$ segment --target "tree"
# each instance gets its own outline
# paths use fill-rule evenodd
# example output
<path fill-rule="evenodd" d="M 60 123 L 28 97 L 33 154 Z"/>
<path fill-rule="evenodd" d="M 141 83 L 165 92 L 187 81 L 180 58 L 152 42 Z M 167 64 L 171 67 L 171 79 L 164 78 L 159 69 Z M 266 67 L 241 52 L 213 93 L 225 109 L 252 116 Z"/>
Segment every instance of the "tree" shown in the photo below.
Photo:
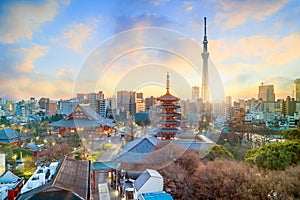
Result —
<path fill-rule="evenodd" d="M 25 157 L 31 157 L 33 156 L 33 152 L 31 150 L 22 148 L 23 147 L 14 147 L 13 146 L 12 151 L 15 156 L 16 154 L 19 159 L 21 157 L 19 157 L 21 153 L 22 151 L 22 156 Z"/>
<path fill-rule="evenodd" d="M 291 140 L 298 139 L 300 139 L 300 128 L 295 129 L 289 130 L 285 130 L 281 131 L 283 132 L 283 138 Z"/>
<path fill-rule="evenodd" d="M 56 114 L 52 116 L 51 115 L 50 122 L 55 122 L 60 120 L 63 119 L 64 116 L 61 114 Z"/>
<path fill-rule="evenodd" d="M 42 158 L 43 161 L 50 161 L 57 160 L 64 157 L 67 154 L 71 153 L 72 151 L 68 144 L 64 143 L 63 144 L 59 144 L 53 145 L 48 146 L 47 149 L 43 149 L 39 154 L 39 157 Z"/>
<path fill-rule="evenodd" d="M 5 154 L 6 154 L 5 157 L 6 163 L 10 164 L 14 164 L 15 160 L 13 157 L 13 155 L 14 155 L 12 150 L 12 146 L 8 144 L 2 144 L 1 152 Z"/>
<path fill-rule="evenodd" d="M 145 158 L 145 162 L 152 163 L 147 167 L 153 169 L 153 166 L 164 178 L 164 190 L 170 190 L 170 192 L 175 199 L 192 199 L 192 185 L 191 178 L 197 168 L 201 162 L 198 155 L 196 151 L 186 150 L 175 144 L 171 142 L 161 142 L 156 145 L 154 150 Z"/>
<path fill-rule="evenodd" d="M 2 124 L 6 126 L 10 126 L 10 120 L 8 120 L 6 116 L 1 116 L 0 121 L 0 126 Z"/>
<path fill-rule="evenodd" d="M 254 164 L 261 168 L 269 169 L 274 170 L 283 170 L 287 167 L 291 165 L 296 165 L 300 164 L 300 140 L 291 140 L 293 141 L 283 142 L 279 142 L 271 144 L 268 144 L 264 146 L 247 151 L 245 158 L 245 162 L 250 164 Z"/>
<path fill-rule="evenodd" d="M 211 147 L 210 148 L 207 155 L 206 155 L 204 159 L 207 160 L 212 161 L 216 159 L 224 159 L 233 160 L 234 158 L 235 157 L 222 146 L 220 145 L 215 145 Z"/>
<path fill-rule="evenodd" d="M 193 180 L 192 184 L 194 189 L 193 192 L 193 199 L 260 199 L 300 199 L 300 166 L 292 167 L 287 168 L 285 171 L 279 171 L 261 170 L 254 166 L 246 165 L 240 162 L 224 160 L 217 160 L 208 162 L 204 165 L 200 165 L 192 178 Z"/>
<path fill-rule="evenodd" d="M 201 199 L 265 199 L 268 193 L 267 187 L 263 185 L 258 184 L 264 181 L 261 181 L 261 177 L 265 177 L 258 174 L 258 170 L 254 167 L 247 166 L 241 163 L 235 161 L 221 160 L 216 160 L 214 161 L 210 161 L 203 165 L 199 165 L 193 178 L 194 190 L 193 192 L 194 198 Z"/>

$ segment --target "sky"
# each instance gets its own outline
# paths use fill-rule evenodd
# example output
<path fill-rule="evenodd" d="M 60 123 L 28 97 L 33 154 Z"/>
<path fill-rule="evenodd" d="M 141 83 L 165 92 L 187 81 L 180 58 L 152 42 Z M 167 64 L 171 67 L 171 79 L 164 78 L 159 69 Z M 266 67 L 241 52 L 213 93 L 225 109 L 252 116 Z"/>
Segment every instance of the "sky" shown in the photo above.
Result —
<path fill-rule="evenodd" d="M 68 99 L 80 92 L 92 92 L 103 90 L 106 98 L 115 95 L 118 90 L 132 90 L 144 92 L 144 96 L 159 96 L 165 92 L 166 72 L 170 74 L 171 91 L 182 99 L 191 98 L 191 86 L 201 86 L 202 72 L 203 17 L 207 17 L 207 26 L 209 61 L 209 75 L 210 91 L 213 97 L 221 99 L 225 96 L 231 96 L 235 99 L 257 98 L 258 87 L 261 83 L 274 85 L 277 99 L 293 95 L 293 81 L 300 77 L 300 2 L 296 0 L 200 0 L 190 1 L 168 0 L 136 0 L 85 1 L 75 0 L 0 1 L 0 97 L 7 99 L 22 99 L 46 97 L 53 99 Z"/>

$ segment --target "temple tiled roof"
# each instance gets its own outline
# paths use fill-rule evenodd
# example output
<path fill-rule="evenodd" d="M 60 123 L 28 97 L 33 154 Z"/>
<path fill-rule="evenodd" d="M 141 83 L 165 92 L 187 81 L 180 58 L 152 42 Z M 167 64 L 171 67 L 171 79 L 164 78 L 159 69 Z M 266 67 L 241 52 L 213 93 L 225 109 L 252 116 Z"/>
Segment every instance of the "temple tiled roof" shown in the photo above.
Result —
<path fill-rule="evenodd" d="M 66 157 L 65 157 L 60 165 L 59 169 L 56 173 L 55 177 L 52 181 L 45 184 L 41 186 L 20 195 L 18 199 L 23 200 L 32 199 L 36 199 L 40 200 L 45 199 L 57 199 L 74 200 L 87 199 L 87 200 L 91 199 L 90 188 L 90 161 L 86 160 L 76 160 Z"/>
<path fill-rule="evenodd" d="M 159 113 L 159 116 L 179 116 L 182 114 L 178 113 L 174 112 L 175 113 L 167 113 L 161 112 L 163 113 Z"/>
<path fill-rule="evenodd" d="M 81 127 L 85 128 L 92 127 L 96 127 L 107 126 L 112 127 L 116 125 L 113 121 L 112 119 L 105 118 L 100 115 L 88 104 L 81 104 L 72 112 L 79 110 L 83 112 L 84 116 L 79 118 L 74 116 L 74 113 L 71 113 L 70 115 L 63 119 L 53 123 L 49 124 L 49 126 L 60 127 Z"/>
<path fill-rule="evenodd" d="M 0 184 L 13 183 L 21 180 L 21 178 L 17 176 L 10 171 L 8 171 L 0 177 Z"/>
<path fill-rule="evenodd" d="M 155 137 L 142 137 L 127 143 L 126 144 L 118 155 L 115 160 L 119 162 L 127 162 L 138 163 L 142 161 L 145 155 L 152 151 L 159 140 Z"/>
<path fill-rule="evenodd" d="M 180 106 L 178 105 L 171 104 L 165 105 L 161 104 L 163 105 L 158 105 L 157 108 L 162 109 L 170 108 L 177 109 L 175 108 L 180 108 Z"/>
<path fill-rule="evenodd" d="M 76 160 L 66 157 L 65 158 L 52 184 L 53 187 L 64 188 L 70 190 L 71 190 L 77 194 L 81 197 L 85 199 L 89 199 L 90 193 L 89 195 L 90 181 L 90 162 L 87 160 Z"/>
<path fill-rule="evenodd" d="M 161 121 L 158 123 L 163 124 L 180 124 L 180 121 L 176 120 L 171 120 L 173 121 Z"/>
<path fill-rule="evenodd" d="M 27 148 L 33 151 L 39 151 L 41 148 L 33 142 L 34 143 L 28 143 L 26 147 Z"/>
<path fill-rule="evenodd" d="M 25 139 L 23 135 L 22 135 L 16 131 L 10 128 L 4 128 L 0 130 L 0 143 L 6 143 L 19 142 L 17 141 L 21 140 Z"/>
<path fill-rule="evenodd" d="M 113 161 L 106 161 L 104 162 L 93 162 L 91 168 L 94 171 L 106 171 L 112 169 L 116 169 L 116 163 Z"/>
<path fill-rule="evenodd" d="M 194 150 L 206 149 L 210 147 L 210 146 L 216 144 L 212 142 L 211 143 L 199 141 L 200 140 L 190 139 L 181 139 L 179 140 L 172 140 L 172 142 L 180 146 L 185 149 Z"/>
<path fill-rule="evenodd" d="M 67 120 L 63 119 L 53 123 L 49 124 L 49 126 L 62 127 L 85 127 L 83 128 L 92 127 L 100 127 L 104 124 L 102 124 L 94 120 L 90 120 L 85 118 L 76 118 Z"/>

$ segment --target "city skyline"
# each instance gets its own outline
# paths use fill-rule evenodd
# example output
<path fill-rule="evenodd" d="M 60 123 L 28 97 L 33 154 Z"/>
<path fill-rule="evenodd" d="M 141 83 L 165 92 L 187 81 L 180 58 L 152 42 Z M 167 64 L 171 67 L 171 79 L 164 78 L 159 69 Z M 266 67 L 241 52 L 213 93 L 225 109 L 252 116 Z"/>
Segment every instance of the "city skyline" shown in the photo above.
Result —
<path fill-rule="evenodd" d="M 262 82 L 268 85 L 274 85 L 276 98 L 284 98 L 288 96 L 292 96 L 294 80 L 300 77 L 299 67 L 300 59 L 300 53 L 297 48 L 300 41 L 300 23 L 298 19 L 300 15 L 300 4 L 297 0 L 261 1 L 234 1 L 224 0 L 219 2 L 197 1 L 155 1 L 116 1 L 104 2 L 90 1 L 86 4 L 74 1 L 1 1 L 0 6 L 1 13 L 0 28 L 1 35 L 0 44 L 1 57 L 0 62 L 1 78 L 0 97 L 14 99 L 28 99 L 32 96 L 39 97 L 43 96 L 58 99 L 65 99 L 74 96 L 74 85 L 86 58 L 100 45 L 113 35 L 135 28 L 155 27 L 176 31 L 194 41 L 202 48 L 203 32 L 203 17 L 207 16 L 207 23 L 208 49 L 211 61 L 218 71 L 223 82 L 226 96 L 231 96 L 235 99 L 257 97 L 258 86 Z M 175 95 L 191 99 L 191 86 L 201 86 L 201 79 L 197 76 L 193 76 L 191 72 L 184 74 L 185 69 L 191 68 L 187 64 L 177 57 L 160 51 L 148 50 L 132 53 L 115 63 L 115 68 L 110 75 L 121 83 L 125 91 L 134 89 L 138 92 L 144 90 L 154 96 L 159 96 L 164 90 L 164 75 L 168 70 L 171 74 L 171 88 Z M 149 67 L 149 63 L 153 63 L 153 59 L 158 60 L 157 73 L 147 74 L 154 83 L 140 84 L 134 88 L 125 80 L 134 78 L 142 74 L 141 70 L 132 70 L 130 76 L 124 76 L 124 66 L 131 65 Z M 103 89 L 107 97 L 112 95 L 115 91 L 107 91 L 99 86 L 94 86 L 95 90 Z M 187 44 L 180 47 L 188 53 L 194 49 Z M 115 47 L 128 46 L 132 45 L 124 41 Z M 201 51 L 190 53 L 201 57 Z M 188 80 L 186 84 L 180 84 L 180 79 Z M 145 62 L 136 62 L 141 58 Z M 119 89 L 117 84 L 113 90 Z M 89 87 L 86 92 L 92 92 Z M 128 83 L 128 87 L 122 83 Z"/>

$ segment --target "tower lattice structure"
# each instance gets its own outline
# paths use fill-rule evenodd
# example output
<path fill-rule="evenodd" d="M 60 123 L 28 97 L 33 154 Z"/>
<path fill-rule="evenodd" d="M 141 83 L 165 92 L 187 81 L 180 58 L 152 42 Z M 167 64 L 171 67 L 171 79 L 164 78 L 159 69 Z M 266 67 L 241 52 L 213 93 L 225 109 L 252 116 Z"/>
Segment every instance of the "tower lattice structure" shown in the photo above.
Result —
<path fill-rule="evenodd" d="M 209 54 L 207 46 L 208 46 L 208 42 L 206 32 L 206 17 L 204 17 L 204 34 L 203 47 L 203 51 L 201 55 L 203 60 L 203 64 L 202 79 L 201 96 L 203 100 L 204 103 L 207 103 L 209 100 L 209 85 L 208 68 L 208 62 Z"/>

